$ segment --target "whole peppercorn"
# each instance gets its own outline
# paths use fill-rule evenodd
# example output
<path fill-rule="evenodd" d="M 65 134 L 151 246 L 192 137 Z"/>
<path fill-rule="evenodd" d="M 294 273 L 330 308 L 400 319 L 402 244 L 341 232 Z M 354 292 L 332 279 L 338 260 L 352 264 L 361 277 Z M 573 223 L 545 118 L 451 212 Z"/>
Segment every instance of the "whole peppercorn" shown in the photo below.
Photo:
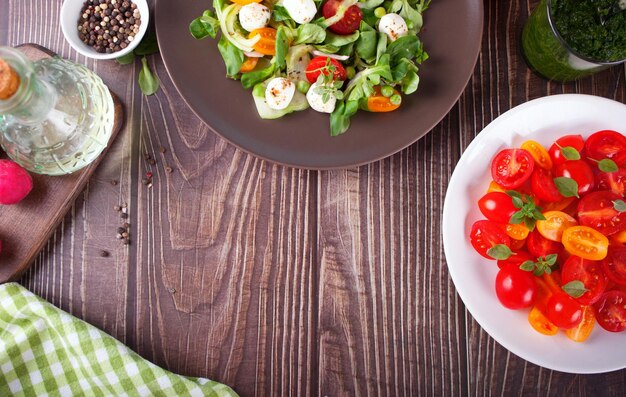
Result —
<path fill-rule="evenodd" d="M 113 53 L 122 50 L 135 40 L 135 36 L 139 31 L 141 24 L 141 16 L 136 4 L 128 0 L 89 0 L 84 2 L 80 15 L 77 27 L 81 41 L 90 46 L 96 51 L 100 53 Z"/>

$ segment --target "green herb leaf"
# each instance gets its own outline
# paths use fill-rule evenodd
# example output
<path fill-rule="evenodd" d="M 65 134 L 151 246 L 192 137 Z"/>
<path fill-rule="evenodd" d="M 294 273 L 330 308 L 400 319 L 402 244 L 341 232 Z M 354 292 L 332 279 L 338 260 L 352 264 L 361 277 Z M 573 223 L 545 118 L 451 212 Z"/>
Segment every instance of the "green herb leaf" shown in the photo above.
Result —
<path fill-rule="evenodd" d="M 565 197 L 579 197 L 578 192 L 578 186 L 577 182 L 573 179 L 568 177 L 558 177 L 554 178 L 554 182 L 559 192 Z"/>
<path fill-rule="evenodd" d="M 135 56 L 134 52 L 129 52 L 129 53 L 116 59 L 117 62 L 123 65 L 132 64 L 135 60 Z"/>
<path fill-rule="evenodd" d="M 518 192 L 514 190 L 507 190 L 505 193 L 510 196 L 512 197 L 516 197 L 521 199 L 522 197 L 522 195 Z"/>
<path fill-rule="evenodd" d="M 226 68 L 226 73 L 228 77 L 234 78 L 238 75 L 245 58 L 243 51 L 237 47 L 223 35 L 222 36 L 218 43 L 218 49 L 224 61 Z"/>
<path fill-rule="evenodd" d="M 580 160 L 581 157 L 579 152 L 573 147 L 569 146 L 565 147 L 560 147 L 561 152 L 566 159 L 569 160 Z"/>
<path fill-rule="evenodd" d="M 140 88 L 144 95 L 152 95 L 157 92 L 160 86 L 159 80 L 157 76 L 153 75 L 149 67 L 146 57 L 142 57 L 142 68 L 139 74 L 139 80 L 138 80 Z"/>
<path fill-rule="evenodd" d="M 558 255 L 556 254 L 550 254 L 545 257 L 545 263 L 549 265 L 549 266 L 553 266 L 556 262 Z"/>
<path fill-rule="evenodd" d="M 527 260 L 521 264 L 519 268 L 524 271 L 533 271 L 535 268 L 535 262 L 531 260 Z"/>
<path fill-rule="evenodd" d="M 202 39 L 208 36 L 212 38 L 215 38 L 220 28 L 219 25 L 219 21 L 216 16 L 214 12 L 210 10 L 206 10 L 201 17 L 196 18 L 191 22 L 189 26 L 189 30 L 192 36 L 197 39 Z"/>
<path fill-rule="evenodd" d="M 533 231 L 535 227 L 536 223 L 536 221 L 535 220 L 531 218 L 525 217 L 524 220 L 524 224 L 528 230 Z"/>
<path fill-rule="evenodd" d="M 572 297 L 577 298 L 581 297 L 584 293 L 588 291 L 582 282 L 578 280 L 574 280 L 562 286 L 562 290 Z"/>
<path fill-rule="evenodd" d="M 519 224 L 523 222 L 524 220 L 524 215 L 520 210 L 512 215 L 509 221 L 509 223 L 514 224 Z"/>
<path fill-rule="evenodd" d="M 497 244 L 492 247 L 487 251 L 487 255 L 488 255 L 494 259 L 501 260 L 505 260 L 509 258 L 513 253 L 509 247 L 503 244 Z"/>
<path fill-rule="evenodd" d="M 514 206 L 518 209 L 520 209 L 522 208 L 524 204 L 523 200 L 519 197 L 512 197 L 512 202 Z"/>
<path fill-rule="evenodd" d="M 618 211 L 619 212 L 626 212 L 626 202 L 625 202 L 622 200 L 614 200 L 613 203 L 614 209 Z"/>
<path fill-rule="evenodd" d="M 610 173 L 611 172 L 615 172 L 619 169 L 617 165 L 613 160 L 609 159 L 603 159 L 598 162 L 598 167 L 601 171 Z"/>

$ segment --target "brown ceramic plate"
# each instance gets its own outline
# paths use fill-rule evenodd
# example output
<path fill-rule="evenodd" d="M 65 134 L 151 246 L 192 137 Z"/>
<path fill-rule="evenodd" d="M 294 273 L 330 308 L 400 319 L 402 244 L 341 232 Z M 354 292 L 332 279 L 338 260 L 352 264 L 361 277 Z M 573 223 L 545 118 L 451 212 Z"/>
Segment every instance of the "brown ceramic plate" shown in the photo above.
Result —
<path fill-rule="evenodd" d="M 291 166 L 315 169 L 343 168 L 368 163 L 393 154 L 413 143 L 432 129 L 449 111 L 456 102 L 472 74 L 481 44 L 483 21 L 483 0 L 434 0 L 424 15 L 425 25 L 421 37 L 430 56 L 420 69 L 420 85 L 417 92 L 404 98 L 400 109 L 387 115 L 360 111 L 352 119 L 350 128 L 345 134 L 335 137 L 329 136 L 329 116 L 310 110 L 297 112 L 276 120 L 262 120 L 257 114 L 251 92 L 242 88 L 239 82 L 225 78 L 225 67 L 217 49 L 217 41 L 212 39 L 196 40 L 187 32 L 189 23 L 211 5 L 211 0 L 157 0 L 155 9 L 157 34 L 161 53 L 170 76 L 181 95 L 194 112 L 217 133 L 240 148 L 265 159 Z"/>

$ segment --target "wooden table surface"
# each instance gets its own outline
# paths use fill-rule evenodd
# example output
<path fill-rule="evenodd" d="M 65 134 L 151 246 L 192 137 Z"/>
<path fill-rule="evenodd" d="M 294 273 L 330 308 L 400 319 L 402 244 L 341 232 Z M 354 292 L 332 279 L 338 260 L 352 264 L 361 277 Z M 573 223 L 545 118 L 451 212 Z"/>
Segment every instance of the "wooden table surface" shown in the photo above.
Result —
<path fill-rule="evenodd" d="M 354 169 L 325 172 L 291 169 L 262 161 L 231 146 L 202 124 L 185 105 L 172 84 L 158 55 L 149 59 L 163 84 L 156 96 L 143 97 L 136 83 L 139 65 L 122 66 L 110 61 L 96 62 L 75 53 L 63 39 L 58 21 L 61 0 L 0 0 L 0 45 L 37 42 L 96 71 L 127 106 L 128 119 L 124 130 L 38 259 L 21 281 L 26 287 L 63 309 L 120 339 L 148 360 L 177 373 L 211 378 L 229 384 L 242 395 L 398 396 L 413 395 L 618 395 L 626 391 L 626 371 L 584 376 L 546 370 L 509 353 L 484 332 L 465 309 L 448 274 L 442 244 L 440 222 L 447 182 L 464 148 L 484 126 L 511 107 L 537 97 L 560 93 L 587 93 L 626 102 L 625 67 L 619 66 L 577 83 L 551 84 L 533 75 L 525 65 L 518 46 L 522 26 L 536 0 L 484 0 L 485 19 L 482 49 L 474 74 L 460 100 L 428 136 L 388 159 Z M 126 246 L 116 239 L 117 228 L 124 222 L 112 207 L 127 202 L 132 243 Z M 141 183 L 146 171 L 154 173 L 152 188 Z M 155 165 L 144 159 L 147 153 L 155 159 Z M 101 258 L 102 249 L 112 254 Z"/>

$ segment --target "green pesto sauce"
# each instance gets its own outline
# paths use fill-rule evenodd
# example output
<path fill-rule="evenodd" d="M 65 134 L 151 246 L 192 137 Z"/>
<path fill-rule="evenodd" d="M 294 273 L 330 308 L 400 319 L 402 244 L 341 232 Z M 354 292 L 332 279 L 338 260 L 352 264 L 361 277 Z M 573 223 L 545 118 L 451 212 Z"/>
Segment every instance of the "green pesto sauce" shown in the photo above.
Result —
<path fill-rule="evenodd" d="M 626 11 L 621 9 L 619 0 L 552 0 L 552 12 L 553 20 L 560 35 L 574 51 L 590 59 L 602 62 L 612 62 L 626 59 Z"/>

